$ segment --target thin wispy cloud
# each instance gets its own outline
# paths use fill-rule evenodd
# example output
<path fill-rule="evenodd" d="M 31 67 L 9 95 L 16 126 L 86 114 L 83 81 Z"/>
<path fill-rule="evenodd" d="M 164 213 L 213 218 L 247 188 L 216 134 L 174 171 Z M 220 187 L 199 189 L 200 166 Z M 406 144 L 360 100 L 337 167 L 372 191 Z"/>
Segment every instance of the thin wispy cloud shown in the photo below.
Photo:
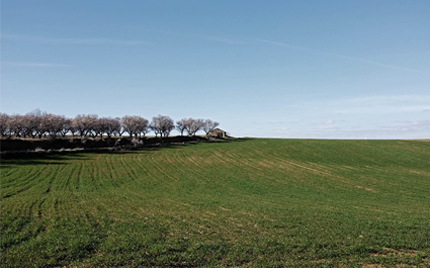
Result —
<path fill-rule="evenodd" d="M 222 43 L 234 45 L 240 45 L 244 43 L 241 41 L 226 38 L 222 38 L 210 36 L 206 36 L 205 39 Z"/>
<path fill-rule="evenodd" d="M 267 128 L 273 131 L 266 134 L 272 136 L 306 138 L 396 138 L 421 138 L 428 137 L 430 130 L 430 126 L 428 116 L 425 111 L 430 109 L 430 94 L 420 94 L 418 95 L 373 95 L 359 97 L 333 98 L 322 100 L 304 100 L 291 105 L 285 106 L 285 110 L 277 111 L 285 118 L 299 118 L 301 122 L 293 125 L 299 130 L 290 129 L 283 132 L 274 130 L 272 126 L 268 124 Z M 278 124 L 278 127 L 289 127 L 293 124 Z"/>
<path fill-rule="evenodd" d="M 2 62 L 2 65 L 8 66 L 21 67 L 69 67 L 73 65 L 63 64 L 49 63 L 31 62 Z"/>
<path fill-rule="evenodd" d="M 328 100 L 302 102 L 292 105 L 291 108 L 303 109 L 305 110 L 314 108 L 315 109 L 321 109 L 334 113 L 347 115 L 348 114 L 379 114 L 383 113 L 387 114 L 391 113 L 420 112 L 430 109 L 430 95 L 401 95 L 385 96 L 381 95 L 379 96 L 369 96 L 349 98 L 343 98 Z"/>
<path fill-rule="evenodd" d="M 261 39 L 257 38 L 256 40 L 260 42 L 293 49 L 322 55 L 338 57 L 355 61 L 366 63 L 371 65 L 383 67 L 393 69 L 427 75 L 427 74 L 421 71 L 388 64 L 377 62 L 366 59 L 355 57 L 350 56 L 336 53 L 328 52 L 312 49 L 305 47 L 288 44 L 264 39 Z"/>
<path fill-rule="evenodd" d="M 0 37 L 13 40 L 42 43 L 51 44 L 76 45 L 124 45 L 128 46 L 141 45 L 148 45 L 149 42 L 141 40 L 114 39 L 108 38 L 55 38 L 38 36 L 16 35 L 3 35 Z"/>
<path fill-rule="evenodd" d="M 428 138 L 427 134 L 430 130 L 430 120 L 414 120 L 416 121 L 394 122 L 387 122 L 384 124 L 377 124 L 369 126 L 356 126 L 346 127 L 338 131 L 338 135 L 343 135 L 347 137 L 361 137 L 384 138 L 396 138 L 403 135 L 408 134 L 418 134 L 419 137 L 424 138 Z"/>
<path fill-rule="evenodd" d="M 430 120 L 416 120 L 412 121 L 398 122 L 392 121 L 380 122 L 372 124 L 360 125 L 346 125 L 322 124 L 315 124 L 309 129 L 298 129 L 285 127 L 273 129 L 268 132 L 270 136 L 283 138 L 286 136 L 298 138 L 317 138 L 340 139 L 365 139 L 369 138 L 374 139 L 396 139 L 404 137 L 427 138 L 430 130 Z"/>

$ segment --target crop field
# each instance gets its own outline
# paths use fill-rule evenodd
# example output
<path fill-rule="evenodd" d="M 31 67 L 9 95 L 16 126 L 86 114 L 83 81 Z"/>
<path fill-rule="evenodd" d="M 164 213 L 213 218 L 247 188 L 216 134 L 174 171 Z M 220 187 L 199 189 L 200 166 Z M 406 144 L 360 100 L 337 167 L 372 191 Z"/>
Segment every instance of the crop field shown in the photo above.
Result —
<path fill-rule="evenodd" d="M 375 141 L 239 139 L 230 141 L 179 145 L 126 151 L 43 154 L 3 158 L 1 164 L 1 267 L 138 267 L 157 266 L 168 267 L 213 266 L 228 267 L 430 267 L 430 141 Z"/>

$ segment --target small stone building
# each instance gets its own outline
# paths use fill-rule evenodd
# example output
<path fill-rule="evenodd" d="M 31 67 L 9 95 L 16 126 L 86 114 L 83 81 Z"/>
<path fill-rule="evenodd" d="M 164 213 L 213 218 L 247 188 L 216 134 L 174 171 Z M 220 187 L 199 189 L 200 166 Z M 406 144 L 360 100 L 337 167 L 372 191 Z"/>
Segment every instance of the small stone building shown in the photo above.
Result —
<path fill-rule="evenodd" d="M 221 129 L 217 128 L 213 130 L 207 134 L 211 137 L 222 138 L 226 138 L 227 134 L 225 133 L 227 132 Z"/>

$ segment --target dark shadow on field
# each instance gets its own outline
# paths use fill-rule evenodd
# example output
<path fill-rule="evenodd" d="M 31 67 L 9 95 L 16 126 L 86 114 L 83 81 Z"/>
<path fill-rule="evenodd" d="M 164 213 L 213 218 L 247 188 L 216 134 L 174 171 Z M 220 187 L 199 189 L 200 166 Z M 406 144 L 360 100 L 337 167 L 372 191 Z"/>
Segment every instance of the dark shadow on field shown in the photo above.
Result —
<path fill-rule="evenodd" d="M 1 163 L 0 167 L 2 168 L 6 167 L 10 165 L 34 165 L 39 164 L 60 165 L 67 164 L 66 160 L 86 160 L 90 157 L 85 157 L 82 151 L 78 152 L 69 152 L 65 153 L 59 152 L 49 152 L 51 153 L 43 152 L 27 152 L 11 153 L 5 154 L 1 156 Z"/>
<path fill-rule="evenodd" d="M 71 150 L 64 151 L 60 150 L 34 151 L 30 151 L 24 152 L 20 151 L 4 152 L 0 155 L 0 168 L 7 168 L 11 166 L 22 165 L 36 165 L 40 164 L 47 165 L 63 165 L 68 164 L 68 161 L 73 161 L 75 160 L 84 161 L 93 159 L 90 155 L 104 153 L 102 154 L 123 155 L 141 153 L 148 153 L 158 151 L 162 149 L 173 149 L 194 146 L 204 143 L 215 143 L 219 144 L 243 142 L 251 140 L 252 139 L 245 138 L 208 139 L 200 137 L 189 137 L 175 136 L 177 137 L 143 139 L 143 141 L 152 141 L 137 146 L 130 145 L 118 147 L 96 148 L 80 148 L 75 151 Z"/>

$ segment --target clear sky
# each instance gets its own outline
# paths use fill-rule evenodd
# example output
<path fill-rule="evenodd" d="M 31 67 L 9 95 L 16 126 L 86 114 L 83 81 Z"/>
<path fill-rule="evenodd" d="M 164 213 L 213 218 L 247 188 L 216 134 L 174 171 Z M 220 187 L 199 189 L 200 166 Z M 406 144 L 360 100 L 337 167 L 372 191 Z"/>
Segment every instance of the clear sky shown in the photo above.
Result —
<path fill-rule="evenodd" d="M 149 119 L 158 114 L 167 115 L 177 120 L 187 117 L 210 119 L 220 122 L 220 127 L 235 136 L 299 138 L 430 138 L 430 0 L 310 1 L 111 1 L 45 1 L 3 0 L 1 4 L 1 112 L 23 114 L 38 109 L 51 113 L 73 117 L 78 114 L 96 114 L 103 116 L 139 115 Z"/>

